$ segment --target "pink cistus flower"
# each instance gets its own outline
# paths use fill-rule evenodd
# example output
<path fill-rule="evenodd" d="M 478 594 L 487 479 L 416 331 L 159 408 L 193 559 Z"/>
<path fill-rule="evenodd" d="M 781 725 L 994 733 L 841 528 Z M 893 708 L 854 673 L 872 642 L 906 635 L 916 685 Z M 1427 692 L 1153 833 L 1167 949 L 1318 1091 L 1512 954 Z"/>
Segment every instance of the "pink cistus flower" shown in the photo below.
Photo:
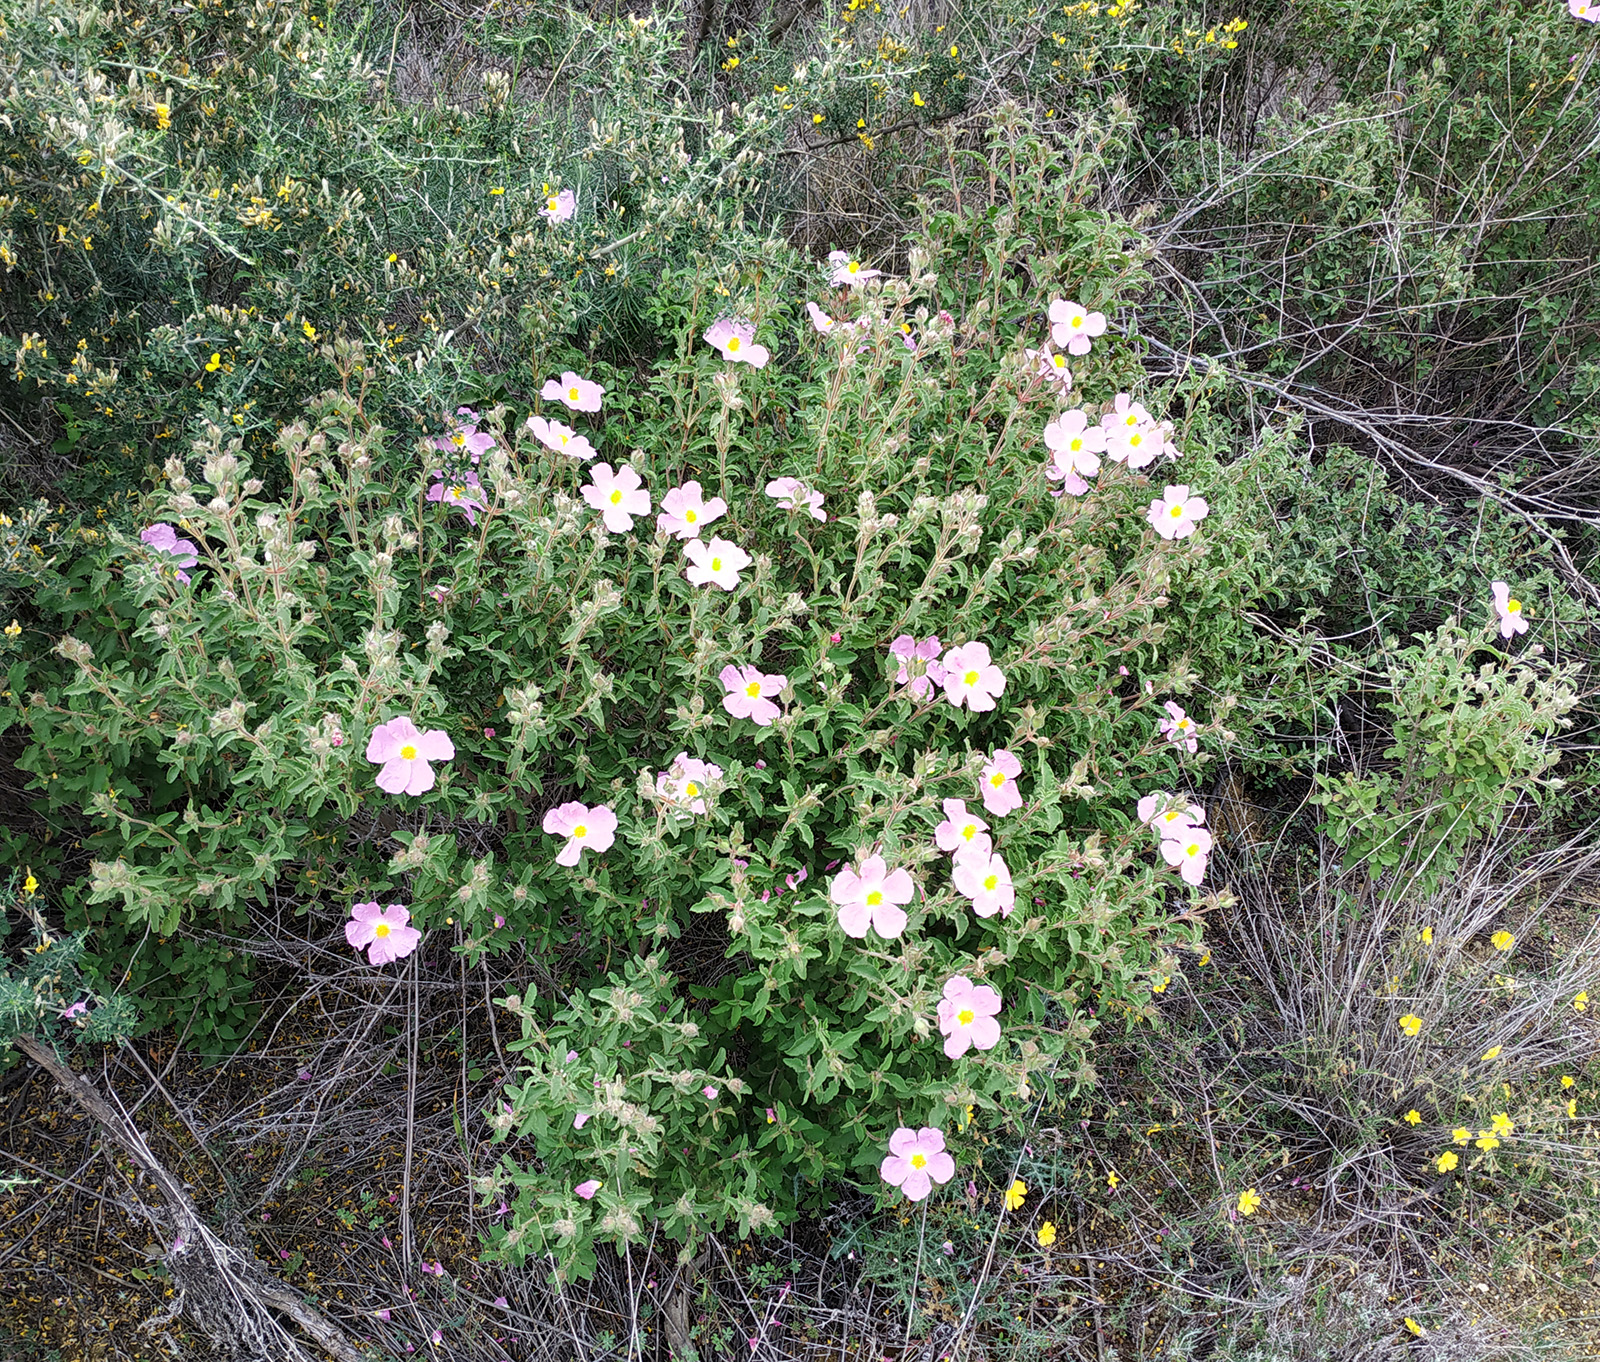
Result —
<path fill-rule="evenodd" d="M 1159 730 L 1171 743 L 1194 754 L 1199 749 L 1195 723 L 1176 702 L 1169 701 L 1164 704 L 1168 715 L 1159 722 Z"/>
<path fill-rule="evenodd" d="M 726 501 L 719 497 L 713 497 L 708 501 L 704 499 L 701 486 L 697 480 L 691 480 L 679 487 L 670 489 L 662 499 L 660 513 L 657 517 L 657 529 L 685 541 L 698 538 L 701 528 L 725 516 L 727 509 Z"/>
<path fill-rule="evenodd" d="M 605 389 L 602 385 L 582 377 L 571 371 L 564 371 L 559 380 L 553 378 L 546 381 L 541 389 L 541 397 L 547 400 L 559 400 L 571 410 L 597 413 L 601 408 Z"/>
<path fill-rule="evenodd" d="M 1090 425 L 1087 414 L 1080 409 L 1073 409 L 1062 413 L 1044 428 L 1043 439 L 1053 456 L 1045 471 L 1048 479 L 1067 479 L 1067 490 L 1077 496 L 1083 493 L 1074 489 L 1073 483 L 1097 475 L 1101 465 L 1100 455 L 1106 450 L 1106 434 L 1103 428 Z"/>
<path fill-rule="evenodd" d="M 915 892 L 914 883 L 904 867 L 889 871 L 882 856 L 874 854 L 863 860 L 859 873 L 846 867 L 835 876 L 830 885 L 830 899 L 836 905 L 839 924 L 846 934 L 854 938 L 865 938 L 870 926 L 881 938 L 894 939 L 903 932 L 908 919 L 902 905 L 911 901 Z"/>
<path fill-rule="evenodd" d="M 618 821 L 613 810 L 606 806 L 589 807 L 578 801 L 571 801 L 545 812 L 542 825 L 545 834 L 567 838 L 566 843 L 555 857 L 556 863 L 565 866 L 575 866 L 586 847 L 597 853 L 603 852 L 613 845 Z"/>
<path fill-rule="evenodd" d="M 1589 23 L 1600 23 L 1600 5 L 1591 0 L 1567 0 L 1569 14 L 1573 17 Z"/>
<path fill-rule="evenodd" d="M 926 1127 L 919 1130 L 901 1127 L 892 1134 L 889 1141 L 889 1153 L 880 1164 L 880 1175 L 885 1182 L 900 1189 L 909 1201 L 918 1201 L 927 1197 L 934 1184 L 944 1184 L 954 1176 L 955 1168 L 953 1158 L 945 1149 L 943 1133 L 936 1128 Z"/>
<path fill-rule="evenodd" d="M 351 919 L 344 925 L 347 942 L 356 950 L 367 949 L 370 964 L 382 966 L 410 955 L 420 942 L 422 933 L 409 925 L 409 911 L 403 905 L 391 904 L 382 909 L 374 902 L 352 904 Z"/>
<path fill-rule="evenodd" d="M 770 726 L 782 710 L 769 697 L 777 695 L 789 684 L 784 674 L 763 674 L 752 664 L 739 667 L 729 664 L 720 671 L 719 678 L 726 692 L 722 700 L 723 708 L 734 718 L 746 718 L 761 727 Z"/>
<path fill-rule="evenodd" d="M 987 858 L 976 855 L 956 857 L 953 863 L 953 881 L 957 890 L 970 900 L 977 916 L 987 918 L 999 913 L 1002 918 L 1008 917 L 1015 906 L 1015 892 L 1010 871 L 999 853 L 991 853 Z"/>
<path fill-rule="evenodd" d="M 486 504 L 479 496 L 483 489 L 476 475 L 469 472 L 452 478 L 443 478 L 432 485 L 426 495 L 426 500 L 431 503 L 438 503 L 463 512 L 471 525 L 476 525 L 476 511 L 486 509 Z"/>
<path fill-rule="evenodd" d="M 739 573 L 753 561 L 744 550 L 731 542 L 714 536 L 709 544 L 697 539 L 691 540 L 685 544 L 685 556 L 690 560 L 684 574 L 692 586 L 715 585 L 726 591 L 733 591 L 739 582 Z"/>
<path fill-rule="evenodd" d="M 948 701 L 959 708 L 964 702 L 973 713 L 995 709 L 995 697 L 1004 692 L 1006 680 L 1001 670 L 992 662 L 988 646 L 979 640 L 948 649 L 942 660 L 945 675 L 943 684 Z"/>
<path fill-rule="evenodd" d="M 946 798 L 941 802 L 945 818 L 935 829 L 935 841 L 939 849 L 954 854 L 958 859 L 967 856 L 978 857 L 986 862 L 992 851 L 992 843 L 988 831 L 988 824 L 977 814 L 968 811 L 964 799 Z"/>
<path fill-rule="evenodd" d="M 483 455 L 496 446 L 494 436 L 477 428 L 478 413 L 470 407 L 460 407 L 454 418 L 447 419 L 448 432 L 432 441 L 434 448 L 449 455 L 467 455 L 471 463 L 477 465 Z"/>
<path fill-rule="evenodd" d="M 822 509 L 823 493 L 814 490 L 800 480 L 792 477 L 784 477 L 767 482 L 764 492 L 766 496 L 775 500 L 784 509 L 791 511 L 805 511 L 816 521 L 825 522 L 828 516 Z"/>
<path fill-rule="evenodd" d="M 598 1180 L 590 1179 L 576 1185 L 574 1189 L 575 1194 L 584 1200 L 590 1200 L 604 1184 Z"/>
<path fill-rule="evenodd" d="M 544 203 L 540 210 L 540 215 L 554 225 L 564 223 L 572 219 L 576 211 L 576 196 L 572 189 L 563 189 L 555 193 L 550 193 L 547 185 Z"/>
<path fill-rule="evenodd" d="M 375 779 L 379 788 L 390 794 L 420 795 L 433 788 L 435 781 L 430 762 L 451 760 L 455 756 L 453 743 L 442 730 L 419 731 L 408 716 L 398 716 L 375 728 L 369 739 L 366 760 L 382 766 Z"/>
<path fill-rule="evenodd" d="M 1515 635 L 1526 633 L 1529 627 L 1528 620 L 1524 617 L 1522 603 L 1518 599 L 1511 597 L 1509 585 L 1502 581 L 1494 581 L 1491 585 L 1494 609 L 1498 620 L 1498 626 L 1501 637 L 1508 640 Z"/>
<path fill-rule="evenodd" d="M 770 352 L 766 347 L 755 342 L 755 328 L 751 322 L 724 317 L 715 321 L 704 333 L 704 340 L 718 350 L 725 361 L 746 363 L 758 369 L 764 367 L 770 358 Z"/>
<path fill-rule="evenodd" d="M 937 1011 L 939 1026 L 945 1038 L 944 1053 L 951 1059 L 960 1058 L 970 1048 L 986 1051 L 995 1047 L 1000 1039 L 1000 1027 L 995 1018 L 1002 1005 L 1001 995 L 992 988 L 973 984 L 967 977 L 958 974 L 946 982 Z"/>
<path fill-rule="evenodd" d="M 821 334 L 828 334 L 840 323 L 822 310 L 816 302 L 808 301 L 806 305 L 814 329 Z"/>
<path fill-rule="evenodd" d="M 1193 533 L 1199 521 L 1208 515 L 1209 504 L 1200 496 L 1191 496 L 1189 486 L 1180 484 L 1166 486 L 1162 497 L 1151 501 L 1147 513 L 1147 518 L 1160 537 L 1171 540 L 1186 538 Z"/>
<path fill-rule="evenodd" d="M 919 700 L 926 700 L 944 681 L 944 668 L 938 660 L 943 646 L 936 634 L 919 641 L 911 634 L 897 636 L 889 645 L 889 652 L 899 663 L 895 684 L 906 688 Z"/>
<path fill-rule="evenodd" d="M 1012 752 L 997 748 L 985 765 L 980 776 L 981 796 L 985 809 L 997 816 L 1003 816 L 1022 806 L 1023 801 L 1015 780 L 1022 774 L 1021 762 Z"/>
<path fill-rule="evenodd" d="M 1026 356 L 1033 364 L 1037 373 L 1047 381 L 1056 384 L 1063 393 L 1071 389 L 1073 378 L 1064 354 L 1059 351 L 1046 348 L 1035 350 L 1026 350 Z"/>
<path fill-rule="evenodd" d="M 1181 837 L 1187 830 L 1203 825 L 1205 818 L 1204 810 L 1200 806 L 1192 804 L 1185 805 L 1180 797 L 1164 791 L 1158 791 L 1140 798 L 1137 805 L 1137 815 L 1141 822 L 1157 830 L 1163 838 Z"/>
<path fill-rule="evenodd" d="M 174 528 L 165 522 L 159 522 L 141 530 L 140 541 L 161 553 L 167 554 L 175 560 L 173 566 L 178 580 L 187 584 L 191 579 L 186 569 L 196 566 L 198 562 L 197 547 L 192 541 L 179 538 Z"/>
<path fill-rule="evenodd" d="M 707 1085 L 702 1090 L 702 1095 L 708 1100 L 715 1100 L 718 1095 L 718 1090 L 715 1086 Z"/>
<path fill-rule="evenodd" d="M 80 1016 L 86 1015 L 89 1009 L 88 1000 L 78 1000 L 70 1005 L 60 1013 L 60 1017 L 66 1021 Z"/>
<path fill-rule="evenodd" d="M 650 494 L 643 487 L 638 473 L 626 463 L 614 472 L 610 464 L 602 460 L 591 467 L 591 482 L 579 490 L 587 504 L 601 513 L 603 523 L 609 532 L 619 534 L 632 531 L 634 517 L 647 515 L 651 508 Z"/>
<path fill-rule="evenodd" d="M 718 766 L 680 752 L 669 769 L 657 773 L 656 792 L 670 802 L 699 816 L 708 812 L 704 797 L 704 789 L 710 782 L 722 779 L 723 770 Z"/>
<path fill-rule="evenodd" d="M 1181 877 L 1187 884 L 1197 887 L 1202 883 L 1213 842 L 1211 835 L 1202 828 L 1191 827 L 1184 830 L 1181 836 L 1173 838 L 1164 837 L 1161 843 L 1161 853 L 1167 864 L 1178 869 Z"/>
<path fill-rule="evenodd" d="M 597 452 L 588 438 L 561 422 L 539 416 L 529 416 L 526 426 L 544 446 L 575 461 L 582 462 L 594 457 Z"/>
<path fill-rule="evenodd" d="M 881 271 L 864 267 L 858 260 L 852 258 L 843 250 L 836 250 L 829 253 L 827 259 L 830 270 L 829 282 L 836 287 L 857 286 L 871 279 L 881 277 Z"/>
<path fill-rule="evenodd" d="M 1089 353 L 1093 339 L 1105 334 L 1107 324 L 1104 313 L 1090 311 L 1077 302 L 1057 299 L 1050 303 L 1049 314 L 1053 344 L 1065 349 L 1072 355 L 1079 356 Z"/>
<path fill-rule="evenodd" d="M 445 1274 L 445 1270 L 440 1262 L 436 1261 L 430 1263 L 423 1261 L 421 1265 L 421 1271 L 427 1274 L 441 1277 Z"/>

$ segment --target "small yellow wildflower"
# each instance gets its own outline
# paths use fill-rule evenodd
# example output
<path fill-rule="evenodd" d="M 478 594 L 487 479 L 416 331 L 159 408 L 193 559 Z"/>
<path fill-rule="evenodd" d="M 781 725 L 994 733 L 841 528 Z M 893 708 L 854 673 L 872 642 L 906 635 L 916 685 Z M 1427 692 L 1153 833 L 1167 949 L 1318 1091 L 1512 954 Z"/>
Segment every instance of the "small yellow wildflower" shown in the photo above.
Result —
<path fill-rule="evenodd" d="M 1496 1135 L 1508 1135 L 1515 1129 L 1514 1124 L 1505 1112 L 1498 1112 L 1491 1119 L 1491 1125 Z"/>
<path fill-rule="evenodd" d="M 1406 1014 L 1399 1019 L 1399 1026 L 1408 1037 L 1416 1037 L 1422 1028 L 1423 1020 L 1414 1014 Z"/>
<path fill-rule="evenodd" d="M 1431 945 L 1433 941 L 1433 927 L 1431 925 L 1423 927 L 1419 934 L 1419 938 L 1422 943 L 1426 945 Z"/>
<path fill-rule="evenodd" d="M 1028 1189 L 1022 1180 L 1016 1179 L 1004 1193 L 1004 1206 L 1009 1211 L 1015 1211 L 1022 1206 Z"/>
<path fill-rule="evenodd" d="M 1504 952 L 1510 952 L 1516 940 L 1512 934 L 1504 930 L 1499 930 L 1491 938 L 1491 943 L 1495 949 Z"/>
<path fill-rule="evenodd" d="M 1048 1248 L 1055 1243 L 1057 1236 L 1057 1231 L 1052 1222 L 1046 1221 L 1039 1229 L 1037 1233 L 1038 1241 L 1041 1247 Z"/>
<path fill-rule="evenodd" d="M 1500 1142 L 1493 1134 L 1483 1131 L 1475 1142 L 1477 1148 L 1486 1151 L 1499 1147 Z"/>
<path fill-rule="evenodd" d="M 221 366 L 221 357 L 219 352 L 213 352 L 205 366 L 206 372 L 216 372 Z"/>
<path fill-rule="evenodd" d="M 1424 1335 L 1426 1331 L 1417 1321 L 1409 1317 L 1405 1317 L 1403 1322 L 1406 1328 L 1415 1336 L 1420 1337 Z"/>
<path fill-rule="evenodd" d="M 30 870 L 27 874 L 23 885 L 25 893 L 30 896 L 36 893 L 38 886 L 38 882 Z"/>
<path fill-rule="evenodd" d="M 1248 1216 L 1254 1213 L 1262 1204 L 1262 1199 L 1255 1187 L 1250 1187 L 1241 1192 L 1237 1205 L 1238 1212 L 1242 1215 Z"/>
<path fill-rule="evenodd" d="M 170 107 L 164 103 L 155 103 L 153 110 L 158 129 L 163 130 L 170 128 Z"/>
<path fill-rule="evenodd" d="M 912 95 L 912 101 L 914 106 L 919 107 L 925 107 L 926 103 L 919 91 L 913 90 Z"/>
<path fill-rule="evenodd" d="M 22 628 L 18 622 L 14 617 L 10 624 L 5 627 L 4 632 L 7 637 L 16 637 L 22 632 Z"/>
<path fill-rule="evenodd" d="M 1452 1138 L 1456 1144 L 1464 1146 L 1471 1140 L 1471 1131 L 1466 1128 L 1455 1128 L 1452 1132 Z"/>
<path fill-rule="evenodd" d="M 1114 1169 L 1108 1170 L 1107 1177 L 1107 1184 L 1110 1189 L 1115 1190 L 1120 1180 Z"/>
<path fill-rule="evenodd" d="M 1459 1158 L 1453 1150 L 1447 1150 L 1438 1156 L 1436 1163 L 1437 1168 L 1440 1173 L 1446 1173 L 1453 1170 L 1458 1166 Z"/>
<path fill-rule="evenodd" d="M 1572 1004 L 1576 1010 L 1582 1012 L 1586 1010 L 1589 1001 L 1589 997 L 1586 991 L 1581 991 L 1573 997 Z"/>
<path fill-rule="evenodd" d="M 1575 1078 L 1569 1075 L 1562 1075 L 1560 1079 L 1561 1086 L 1564 1088 L 1570 1088 L 1575 1085 Z"/>
<path fill-rule="evenodd" d="M 821 113 L 817 113 L 812 116 L 814 126 L 820 124 L 824 121 L 825 115 Z"/>
<path fill-rule="evenodd" d="M 1502 1047 L 1497 1045 L 1488 1050 L 1482 1057 L 1484 1061 L 1492 1061 L 1500 1055 Z"/>
<path fill-rule="evenodd" d="M 309 320 L 305 320 L 302 324 L 302 331 L 308 340 L 315 341 L 317 337 L 317 330 Z"/>
<path fill-rule="evenodd" d="M 1415 1108 L 1407 1112 L 1403 1119 L 1409 1124 L 1414 1126 L 1420 1124 L 1423 1118 Z"/>
<path fill-rule="evenodd" d="M 1569 1119 L 1576 1119 L 1576 1103 L 1575 1099 L 1569 1099 L 1566 1105 L 1566 1114 Z"/>

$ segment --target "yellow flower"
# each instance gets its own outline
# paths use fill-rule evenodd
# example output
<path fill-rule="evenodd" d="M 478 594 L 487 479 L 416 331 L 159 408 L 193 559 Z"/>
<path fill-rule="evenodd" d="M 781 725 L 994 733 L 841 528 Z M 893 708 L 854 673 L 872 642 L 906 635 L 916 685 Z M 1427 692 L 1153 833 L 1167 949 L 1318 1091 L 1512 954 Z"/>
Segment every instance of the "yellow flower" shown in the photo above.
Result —
<path fill-rule="evenodd" d="M 1414 1014 L 1406 1014 L 1399 1019 L 1399 1025 L 1406 1036 L 1415 1037 L 1419 1034 L 1423 1023 L 1422 1019 Z"/>
<path fill-rule="evenodd" d="M 1254 1213 L 1262 1204 L 1262 1200 L 1255 1187 L 1250 1187 L 1241 1192 L 1237 1205 L 1238 1212 L 1242 1215 L 1248 1216 Z"/>
<path fill-rule="evenodd" d="M 308 319 L 302 322 L 302 330 L 307 339 L 314 341 L 317 337 L 317 330 Z"/>
<path fill-rule="evenodd" d="M 960 1124 L 963 1129 L 972 1122 L 974 1113 L 974 1107 L 970 1104 L 965 1106 Z"/>
<path fill-rule="evenodd" d="M 1588 995 L 1586 991 L 1581 991 L 1573 997 L 1572 1004 L 1575 1009 L 1581 1012 L 1586 1010 L 1589 1000 Z"/>
<path fill-rule="evenodd" d="M 1156 994 L 1160 994 L 1164 992 L 1170 983 L 1170 976 L 1162 976 L 1158 983 L 1152 984 L 1151 991 Z"/>
<path fill-rule="evenodd" d="M 1115 1190 L 1120 1180 L 1114 1170 L 1108 1170 L 1107 1177 L 1107 1183 L 1109 1188 Z"/>
<path fill-rule="evenodd" d="M 812 116 L 814 125 L 820 124 L 824 121 L 825 115 L 821 113 L 817 113 Z"/>
<path fill-rule="evenodd" d="M 156 103 L 153 108 L 153 112 L 156 119 L 158 129 L 165 130 L 170 127 L 170 107 L 164 103 Z"/>
<path fill-rule="evenodd" d="M 1497 1045 L 1488 1050 L 1482 1057 L 1484 1061 L 1492 1061 L 1500 1055 L 1502 1047 Z"/>
<path fill-rule="evenodd" d="M 1419 934 L 1419 940 L 1424 944 L 1432 944 L 1433 940 L 1433 929 L 1431 925 L 1423 927 Z"/>
<path fill-rule="evenodd" d="M 914 90 L 912 94 L 912 101 L 915 107 L 925 107 L 925 101 L 918 91 Z"/>
<path fill-rule="evenodd" d="M 219 352 L 214 352 L 205 366 L 206 372 L 216 372 L 221 366 L 221 358 Z"/>
<path fill-rule="evenodd" d="M 1027 1192 L 1026 1184 L 1021 1180 L 1017 1178 L 1004 1193 L 1004 1205 L 1007 1210 L 1014 1211 L 1021 1207 Z"/>
<path fill-rule="evenodd" d="M 14 618 L 9 625 L 5 627 L 4 632 L 8 637 L 15 637 L 22 632 L 22 628 L 16 619 Z"/>
<path fill-rule="evenodd" d="M 1455 1143 L 1459 1145 L 1465 1146 L 1471 1138 L 1471 1131 L 1466 1128 L 1455 1128 L 1452 1132 L 1452 1137 Z"/>
<path fill-rule="evenodd" d="M 1569 1119 L 1576 1119 L 1576 1103 L 1575 1099 L 1569 1099 L 1566 1105 L 1566 1114 Z"/>
<path fill-rule="evenodd" d="M 1515 1129 L 1514 1124 L 1505 1112 L 1498 1112 L 1491 1119 L 1491 1125 L 1496 1135 L 1508 1135 Z"/>
<path fill-rule="evenodd" d="M 1504 930 L 1499 930 L 1491 938 L 1491 943 L 1495 949 L 1504 952 L 1510 951 L 1516 941 L 1512 934 Z"/>
<path fill-rule="evenodd" d="M 1408 1123 L 1414 1126 L 1420 1124 L 1423 1119 L 1417 1110 L 1413 1109 L 1406 1113 L 1403 1119 Z"/>
<path fill-rule="evenodd" d="M 1440 1173 L 1450 1172 L 1458 1166 L 1459 1160 L 1454 1150 L 1447 1150 L 1438 1156 L 1436 1163 L 1437 1168 Z"/>
<path fill-rule="evenodd" d="M 1575 1083 L 1575 1079 L 1569 1075 L 1562 1075 L 1560 1079 L 1561 1086 L 1564 1088 L 1571 1088 Z"/>
<path fill-rule="evenodd" d="M 1048 1248 L 1055 1243 L 1057 1236 L 1057 1231 L 1052 1222 L 1046 1221 L 1039 1229 L 1037 1233 L 1038 1241 L 1041 1247 Z"/>
<path fill-rule="evenodd" d="M 1483 1132 L 1475 1142 L 1477 1148 L 1486 1151 L 1499 1147 L 1500 1141 L 1488 1132 Z"/>
<path fill-rule="evenodd" d="M 27 895 L 31 896 L 36 893 L 38 886 L 38 882 L 30 870 L 27 874 L 24 883 L 24 890 Z"/>
<path fill-rule="evenodd" d="M 1405 1317 L 1403 1322 L 1406 1328 L 1416 1336 L 1421 1337 L 1426 1332 L 1423 1326 L 1413 1319 L 1409 1317 Z"/>

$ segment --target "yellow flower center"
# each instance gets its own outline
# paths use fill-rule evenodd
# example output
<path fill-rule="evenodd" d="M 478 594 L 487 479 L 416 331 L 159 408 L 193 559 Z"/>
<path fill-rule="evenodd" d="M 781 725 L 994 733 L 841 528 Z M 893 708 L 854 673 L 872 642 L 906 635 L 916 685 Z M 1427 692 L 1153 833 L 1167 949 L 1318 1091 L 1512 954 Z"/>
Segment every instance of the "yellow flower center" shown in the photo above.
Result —
<path fill-rule="evenodd" d="M 719 557 L 713 557 L 711 560 L 711 568 L 713 572 L 718 572 L 722 570 L 722 559 Z"/>
<path fill-rule="evenodd" d="M 622 499 L 622 492 L 619 490 L 614 490 L 610 495 L 610 500 L 613 505 L 618 505 Z"/>
<path fill-rule="evenodd" d="M 580 839 L 586 837 L 587 833 L 587 825 L 579 824 L 572 829 L 572 837 Z"/>
<path fill-rule="evenodd" d="M 961 834 L 964 840 L 970 841 L 978 831 L 976 823 L 970 823 L 961 828 Z"/>
<path fill-rule="evenodd" d="M 847 271 L 852 275 L 858 272 L 860 268 L 860 265 L 858 261 L 850 261 L 847 267 Z"/>
<path fill-rule="evenodd" d="M 684 788 L 686 796 L 691 798 L 696 797 L 700 793 L 699 788 L 693 781 L 687 781 Z"/>
<path fill-rule="evenodd" d="M 990 778 L 990 783 L 993 788 L 998 789 L 1002 787 L 1006 780 L 1005 773 L 996 771 Z"/>
<path fill-rule="evenodd" d="M 686 509 L 683 517 L 686 522 L 692 524 L 697 523 L 698 517 L 697 512 L 692 509 Z"/>
<path fill-rule="evenodd" d="M 1072 438 L 1069 446 L 1073 453 L 1081 452 L 1083 445 L 1083 440 L 1081 436 Z"/>
<path fill-rule="evenodd" d="M 751 682 L 746 687 L 746 693 L 748 697 L 755 698 L 759 697 L 761 690 L 761 686 L 759 682 Z"/>
<path fill-rule="evenodd" d="M 967 671 L 964 675 L 964 683 L 970 686 L 975 686 L 979 679 L 979 672 L 975 669 Z"/>
<path fill-rule="evenodd" d="M 1183 514 L 1183 508 L 1181 504 L 1172 506 L 1169 511 L 1169 515 L 1173 518 L 1181 518 Z"/>
<path fill-rule="evenodd" d="M 1056 369 L 1064 369 L 1066 366 L 1064 358 L 1058 354 L 1052 357 L 1052 363 Z"/>
<path fill-rule="evenodd" d="M 958 1012 L 957 1017 L 958 1023 L 963 1026 L 968 1026 L 972 1024 L 975 1019 L 975 1012 L 971 1009 L 963 1009 Z"/>
<path fill-rule="evenodd" d="M 1190 857 L 1194 857 L 1200 855 L 1200 849 L 1198 843 L 1191 843 L 1185 849 L 1185 854 Z"/>
<path fill-rule="evenodd" d="M 559 202 L 557 198 L 553 196 L 547 199 L 547 210 L 551 212 L 557 211 L 559 206 Z"/>
<path fill-rule="evenodd" d="M 452 435 L 452 442 L 458 447 L 464 446 L 465 440 L 465 434 L 458 432 Z"/>
<path fill-rule="evenodd" d="M 410 761 L 417 759 L 417 748 L 413 745 L 408 744 L 402 746 L 400 756 L 405 760 Z"/>
<path fill-rule="evenodd" d="M 459 500 L 463 498 L 465 494 L 465 488 L 461 485 L 455 485 L 450 490 L 450 495 L 453 500 Z"/>
<path fill-rule="evenodd" d="M 913 1168 L 919 1171 L 925 1167 L 927 1163 L 927 1159 L 925 1155 L 919 1152 L 912 1155 L 910 1159 L 910 1163 Z"/>
<path fill-rule="evenodd" d="M 380 922 L 376 924 L 374 931 L 375 938 L 380 939 L 387 938 L 391 933 L 391 928 L 386 922 Z"/>
<path fill-rule="evenodd" d="M 575 403 L 581 398 L 580 390 L 575 386 L 568 389 L 568 400 Z"/>
<path fill-rule="evenodd" d="M 881 891 L 873 890 L 866 895 L 866 902 L 868 906 L 873 907 L 881 906 L 883 902 L 883 895 Z"/>
<path fill-rule="evenodd" d="M 1075 328 L 1082 326 L 1084 321 L 1084 316 L 1080 314 L 1071 317 L 1069 324 Z"/>
<path fill-rule="evenodd" d="M 736 352 L 740 348 L 741 342 L 739 336 L 731 336 L 726 343 L 726 348 L 731 352 Z"/>
<path fill-rule="evenodd" d="M 997 874 L 992 873 L 984 878 L 983 885 L 986 891 L 993 891 L 997 888 L 998 882 L 998 878 Z"/>
<path fill-rule="evenodd" d="M 569 443 L 570 438 L 567 434 L 562 434 L 558 437 L 563 448 Z"/>
<path fill-rule="evenodd" d="M 1520 601 L 1514 598 L 1510 598 L 1507 602 L 1507 612 L 1513 614 L 1519 613 L 1522 607 Z"/>

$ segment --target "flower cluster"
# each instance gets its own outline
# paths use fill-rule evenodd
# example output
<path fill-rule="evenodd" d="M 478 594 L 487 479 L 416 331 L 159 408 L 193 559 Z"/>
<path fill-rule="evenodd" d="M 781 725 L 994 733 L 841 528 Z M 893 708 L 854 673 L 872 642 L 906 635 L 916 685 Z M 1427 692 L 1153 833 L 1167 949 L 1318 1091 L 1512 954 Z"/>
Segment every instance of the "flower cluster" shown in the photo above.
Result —
<path fill-rule="evenodd" d="M 1211 834 L 1204 828 L 1205 814 L 1201 808 L 1163 790 L 1141 797 L 1137 805 L 1137 815 L 1140 821 L 1158 831 L 1163 861 L 1177 870 L 1185 883 L 1197 887 L 1202 883 L 1213 844 Z"/>

